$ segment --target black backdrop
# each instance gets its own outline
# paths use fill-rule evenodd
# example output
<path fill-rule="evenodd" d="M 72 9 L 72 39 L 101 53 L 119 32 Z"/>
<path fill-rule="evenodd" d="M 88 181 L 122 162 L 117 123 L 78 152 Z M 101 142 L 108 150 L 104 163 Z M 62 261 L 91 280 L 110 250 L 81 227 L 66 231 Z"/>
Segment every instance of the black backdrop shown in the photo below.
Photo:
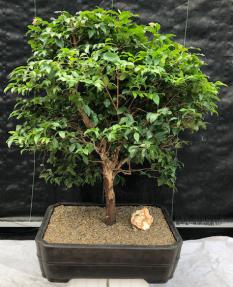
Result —
<path fill-rule="evenodd" d="M 182 220 L 233 219 L 233 89 L 232 85 L 233 65 L 233 5 L 232 0 L 149 0 L 131 0 L 121 1 L 113 0 L 114 8 L 130 10 L 140 15 L 140 19 L 143 23 L 150 22 L 160 22 L 163 32 L 177 34 L 177 41 L 183 43 L 186 39 L 186 46 L 200 47 L 206 56 L 206 60 L 209 64 L 206 71 L 213 80 L 221 80 L 230 86 L 222 91 L 222 99 L 219 105 L 219 117 L 207 117 L 208 129 L 194 135 L 184 134 L 185 138 L 191 140 L 191 144 L 178 154 L 180 160 L 184 162 L 184 168 L 178 172 L 177 191 L 174 196 L 174 218 Z M 33 167 L 33 155 L 29 154 L 20 155 L 17 149 L 8 149 L 5 143 L 8 131 L 14 127 L 15 123 L 7 119 L 16 99 L 10 95 L 3 95 L 2 90 L 6 84 L 8 74 L 14 67 L 24 64 L 30 51 L 25 38 L 26 27 L 32 20 L 35 13 L 34 0 L 0 0 L 0 45 L 1 65 L 0 126 L 1 131 L 0 142 L 0 216 L 29 216 Z M 66 191 L 59 187 L 47 185 L 37 177 L 40 166 L 40 156 L 36 153 L 36 173 L 32 215 L 41 215 L 49 204 L 58 201 L 89 201 L 102 202 L 102 196 L 101 185 L 94 188 L 87 187 L 79 189 Z M 158 189 L 155 182 L 146 178 L 133 176 L 127 180 L 126 186 L 117 189 L 117 202 L 156 202 L 165 205 L 171 212 L 172 191 L 165 188 Z M 55 0 L 51 1 L 36 0 L 36 14 L 47 19 L 53 16 L 54 11 L 67 10 L 74 13 L 79 10 L 89 9 L 97 6 L 111 8 L 112 0 L 97 1 L 77 0 Z"/>

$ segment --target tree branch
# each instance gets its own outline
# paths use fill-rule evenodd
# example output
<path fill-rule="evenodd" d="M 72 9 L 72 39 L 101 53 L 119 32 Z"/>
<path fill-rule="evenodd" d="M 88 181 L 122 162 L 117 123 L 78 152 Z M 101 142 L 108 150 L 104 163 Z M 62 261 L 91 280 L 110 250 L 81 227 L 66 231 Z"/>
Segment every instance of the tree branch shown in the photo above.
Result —
<path fill-rule="evenodd" d="M 112 97 L 107 87 L 105 85 L 105 89 L 114 107 L 117 112 L 117 107 L 114 102 Z"/>
<path fill-rule="evenodd" d="M 89 162 L 96 163 L 101 163 L 102 165 L 103 161 L 101 161 L 95 160 L 97 161 L 93 160 L 88 160 Z"/>
<path fill-rule="evenodd" d="M 116 72 L 116 79 L 117 93 L 117 105 L 116 103 L 117 110 L 119 107 L 119 98 L 120 94 L 119 79 L 119 75 L 117 70 Z"/>
<path fill-rule="evenodd" d="M 125 170 L 121 169 L 119 170 L 114 174 L 117 175 L 119 173 L 123 173 L 125 175 L 131 175 L 132 173 L 132 171 L 130 170 Z"/>
<path fill-rule="evenodd" d="M 127 162 L 129 162 L 129 158 L 128 157 L 124 159 L 119 162 L 115 169 L 115 170 L 119 170 L 121 167 L 122 166 Z"/>
<path fill-rule="evenodd" d="M 73 47 L 77 47 L 77 43 L 78 44 L 76 36 L 73 34 L 71 40 L 71 44 L 72 42 Z"/>
<path fill-rule="evenodd" d="M 122 173 L 126 175 L 131 175 L 133 171 L 134 172 L 147 171 L 158 171 L 152 168 L 145 168 L 137 169 L 133 169 L 129 167 L 129 168 L 128 170 L 122 169 L 118 169 L 116 173 L 114 174 Z"/>
<path fill-rule="evenodd" d="M 130 110 L 132 105 L 136 98 L 133 98 L 130 103 L 128 107 L 129 111 Z"/>
<path fill-rule="evenodd" d="M 135 109 L 132 113 L 132 115 L 134 115 L 140 111 L 144 113 L 148 113 L 146 111 L 140 108 L 135 108 Z"/>
<path fill-rule="evenodd" d="M 85 126 L 88 128 L 93 128 L 95 127 L 91 120 L 83 110 L 79 108 L 78 110 L 81 116 Z"/>

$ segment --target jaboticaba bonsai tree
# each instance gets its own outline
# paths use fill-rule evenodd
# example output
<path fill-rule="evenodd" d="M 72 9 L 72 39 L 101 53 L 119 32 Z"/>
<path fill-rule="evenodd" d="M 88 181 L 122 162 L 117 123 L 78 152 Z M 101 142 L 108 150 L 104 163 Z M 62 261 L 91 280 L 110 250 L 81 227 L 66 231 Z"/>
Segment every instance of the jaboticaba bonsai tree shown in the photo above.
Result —
<path fill-rule="evenodd" d="M 20 120 L 8 141 L 8 145 L 15 143 L 24 151 L 38 150 L 45 153 L 46 161 L 41 176 L 51 183 L 63 184 L 69 188 L 74 185 L 93 184 L 102 177 L 106 201 L 107 218 L 106 223 L 110 225 L 116 221 L 114 184 L 121 175 L 137 172 L 158 177 L 158 185 L 165 184 L 174 189 L 176 177 L 176 170 L 179 164 L 174 151 L 185 143 L 179 138 L 179 134 L 186 129 L 193 132 L 205 126 L 204 113 L 216 113 L 219 89 L 221 82 L 210 82 L 200 68 L 205 64 L 198 55 L 171 39 L 173 35 L 164 35 L 159 33 L 159 24 L 140 25 L 134 22 L 135 15 L 128 12 L 107 11 L 100 9 L 95 10 L 79 12 L 75 16 L 63 11 L 57 18 L 48 22 L 36 17 L 28 32 L 32 55 L 25 66 L 17 67 L 10 75 L 10 82 L 6 89 L 19 96 L 14 110 L 11 115 Z"/>

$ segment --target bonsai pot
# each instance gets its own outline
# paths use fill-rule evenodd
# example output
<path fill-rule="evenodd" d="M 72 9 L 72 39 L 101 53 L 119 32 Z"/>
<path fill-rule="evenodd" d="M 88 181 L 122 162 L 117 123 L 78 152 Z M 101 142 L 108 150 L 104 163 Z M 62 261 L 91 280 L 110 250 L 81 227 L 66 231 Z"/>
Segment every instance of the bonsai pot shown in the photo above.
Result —
<path fill-rule="evenodd" d="M 49 206 L 45 214 L 43 221 L 35 239 L 37 248 L 37 253 L 42 274 L 45 277 L 50 281 L 61 282 L 65 282 L 73 278 L 140 278 L 144 279 L 150 283 L 163 283 L 172 277 L 179 259 L 182 244 L 182 240 L 177 230 L 165 209 L 161 208 L 165 219 L 175 239 L 175 243 L 170 245 L 137 246 L 129 245 L 109 245 L 71 244 L 49 243 L 43 239 L 52 214 L 55 207 L 62 205 L 87 205 L 85 204 L 63 203 L 59 203 L 54 205 Z"/>

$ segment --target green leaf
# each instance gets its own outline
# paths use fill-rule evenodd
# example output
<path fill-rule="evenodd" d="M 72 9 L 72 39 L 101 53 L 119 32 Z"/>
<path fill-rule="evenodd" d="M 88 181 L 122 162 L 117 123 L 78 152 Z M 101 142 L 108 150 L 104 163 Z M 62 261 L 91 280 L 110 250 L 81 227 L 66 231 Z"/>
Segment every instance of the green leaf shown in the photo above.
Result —
<path fill-rule="evenodd" d="M 76 146 L 75 144 L 71 144 L 69 147 L 69 150 L 71 153 L 75 150 Z"/>
<path fill-rule="evenodd" d="M 109 79 L 107 75 L 104 75 L 103 78 L 103 82 L 106 87 L 108 87 L 109 83 Z"/>
<path fill-rule="evenodd" d="M 119 57 L 116 53 L 110 52 L 105 52 L 107 53 L 103 54 L 103 59 L 107 61 L 116 63 L 117 62 L 121 59 Z"/>
<path fill-rule="evenodd" d="M 38 134 L 34 136 L 34 141 L 36 145 L 38 143 L 41 136 L 42 135 Z"/>
<path fill-rule="evenodd" d="M 99 91 L 103 90 L 103 84 L 101 80 L 98 80 L 94 82 L 94 84 L 97 88 L 98 92 Z"/>
<path fill-rule="evenodd" d="M 55 151 L 57 149 L 59 145 L 57 139 L 55 138 L 53 138 L 52 143 L 52 147 Z"/>
<path fill-rule="evenodd" d="M 158 113 L 147 113 L 146 120 L 147 118 L 147 122 L 148 121 L 151 123 L 153 123 L 158 119 L 159 115 Z"/>
<path fill-rule="evenodd" d="M 117 111 L 118 116 L 119 115 L 124 113 L 128 111 L 127 107 L 121 106 L 123 107 L 120 107 Z"/>
<path fill-rule="evenodd" d="M 129 148 L 129 152 L 130 158 L 134 158 L 138 151 L 138 147 L 136 146 L 130 146 Z"/>
<path fill-rule="evenodd" d="M 134 133 L 134 138 L 136 142 L 138 142 L 140 137 L 139 133 Z"/>
<path fill-rule="evenodd" d="M 92 30 L 88 30 L 88 34 L 89 38 L 92 38 L 94 36 L 95 32 L 95 30 L 93 28 Z"/>
<path fill-rule="evenodd" d="M 64 139 L 66 135 L 65 131 L 59 131 L 58 133 L 61 138 Z"/>
<path fill-rule="evenodd" d="M 109 99 L 105 99 L 103 103 L 106 108 L 107 108 L 111 105 L 111 101 Z"/>
<path fill-rule="evenodd" d="M 89 106 L 87 105 L 83 105 L 83 108 L 84 110 L 88 117 L 89 115 L 90 117 L 91 111 L 91 110 Z"/>
<path fill-rule="evenodd" d="M 85 164 L 88 165 L 89 163 L 88 158 L 85 156 L 82 157 L 82 158 Z"/>
<path fill-rule="evenodd" d="M 7 144 L 9 148 L 10 148 L 12 144 L 14 141 L 14 137 L 10 136 L 12 137 L 9 137 L 8 141 L 7 139 Z"/>
<path fill-rule="evenodd" d="M 160 98 L 158 94 L 154 93 L 149 93 L 148 96 L 151 100 L 153 100 L 156 105 L 159 105 L 160 102 Z"/>

